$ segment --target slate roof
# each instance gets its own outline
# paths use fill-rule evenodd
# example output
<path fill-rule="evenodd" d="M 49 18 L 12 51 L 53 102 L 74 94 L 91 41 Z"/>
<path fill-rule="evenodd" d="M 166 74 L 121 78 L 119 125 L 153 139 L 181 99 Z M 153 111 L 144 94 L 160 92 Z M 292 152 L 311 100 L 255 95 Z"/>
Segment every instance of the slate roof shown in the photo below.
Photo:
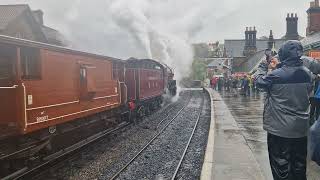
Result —
<path fill-rule="evenodd" d="M 10 23 L 14 21 L 18 18 L 25 17 L 23 16 L 28 17 L 30 21 L 26 22 L 29 23 L 34 32 L 32 33 L 36 34 L 37 40 L 42 42 L 64 46 L 66 41 L 64 39 L 63 35 L 55 29 L 48 27 L 38 22 L 28 4 L 15 4 L 13 5 L 0 5 L 0 31 L 6 29 Z"/>
<path fill-rule="evenodd" d="M 255 69 L 256 66 L 260 63 L 262 59 L 265 59 L 265 55 L 264 50 L 260 50 L 262 51 L 259 51 L 251 57 L 245 62 L 239 66 L 237 67 L 233 67 L 233 70 L 236 72 L 250 72 Z"/>
<path fill-rule="evenodd" d="M 18 4 L 16 5 L 0 5 L 0 30 L 2 30 L 6 28 L 8 24 L 20 15 L 26 10 L 29 8 L 28 5 L 24 4 Z"/>
<path fill-rule="evenodd" d="M 320 44 L 320 32 L 316 32 L 318 33 L 315 33 L 306 37 L 305 38 L 301 40 L 301 42 L 305 49 L 309 49 L 313 48 L 310 46 L 319 46 Z"/>
<path fill-rule="evenodd" d="M 243 57 L 243 52 L 245 45 L 245 40 L 243 39 L 237 39 L 233 40 L 225 40 L 224 45 L 225 49 L 226 47 L 226 52 L 228 57 Z M 267 49 L 268 47 L 268 43 L 267 45 L 268 39 L 257 39 L 256 43 L 257 49 L 257 51 L 261 51 Z M 284 39 L 275 39 L 275 48 L 278 49 L 280 48 L 282 44 L 287 40 Z"/>
<path fill-rule="evenodd" d="M 224 63 L 225 59 L 215 59 L 215 60 L 208 64 L 207 67 L 223 67 L 224 65 Z"/>
<path fill-rule="evenodd" d="M 42 30 L 49 42 L 49 43 L 54 44 L 61 45 L 65 45 L 65 43 L 64 36 L 58 31 L 49 27 L 43 25 L 41 28 L 42 28 Z"/>

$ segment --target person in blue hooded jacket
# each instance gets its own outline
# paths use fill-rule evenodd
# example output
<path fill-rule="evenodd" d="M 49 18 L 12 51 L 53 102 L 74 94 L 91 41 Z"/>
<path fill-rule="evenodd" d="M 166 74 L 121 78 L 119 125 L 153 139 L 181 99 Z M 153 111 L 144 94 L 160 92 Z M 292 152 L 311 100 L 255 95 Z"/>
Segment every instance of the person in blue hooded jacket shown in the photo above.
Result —
<path fill-rule="evenodd" d="M 303 53 L 303 47 L 299 41 L 287 41 L 280 49 L 278 54 L 280 62 L 275 70 L 268 73 L 268 61 L 261 62 L 255 75 L 256 84 L 258 88 L 265 90 L 267 94 L 264 107 L 263 118 L 263 127 L 267 132 L 267 140 L 270 164 L 273 176 L 275 180 L 306 180 L 306 174 L 307 140 L 309 125 L 309 99 L 312 89 L 312 80 L 310 71 L 304 66 L 301 57 Z"/>

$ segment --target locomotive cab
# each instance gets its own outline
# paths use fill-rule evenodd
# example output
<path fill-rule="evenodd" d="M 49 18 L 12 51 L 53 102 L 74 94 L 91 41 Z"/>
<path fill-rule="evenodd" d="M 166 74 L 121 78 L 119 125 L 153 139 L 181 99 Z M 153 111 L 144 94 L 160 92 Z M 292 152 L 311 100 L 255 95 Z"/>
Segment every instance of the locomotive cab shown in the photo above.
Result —
<path fill-rule="evenodd" d="M 162 65 L 165 67 L 165 82 L 166 80 L 167 87 L 166 87 L 169 92 L 171 96 L 175 96 L 177 92 L 176 81 L 175 79 L 174 81 L 174 73 L 173 69 L 168 66 L 165 64 Z"/>

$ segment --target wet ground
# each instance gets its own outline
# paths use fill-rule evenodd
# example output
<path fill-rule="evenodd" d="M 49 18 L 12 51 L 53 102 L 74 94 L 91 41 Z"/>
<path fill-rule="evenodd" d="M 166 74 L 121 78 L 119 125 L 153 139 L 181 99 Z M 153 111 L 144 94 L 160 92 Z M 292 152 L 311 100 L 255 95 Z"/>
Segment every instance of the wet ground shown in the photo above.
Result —
<path fill-rule="evenodd" d="M 234 96 L 233 94 L 225 92 L 220 92 L 221 96 L 231 113 L 236 122 L 239 129 L 255 159 L 258 163 L 264 178 L 268 180 L 272 178 L 271 172 L 269 164 L 267 148 L 266 132 L 262 128 L 262 117 L 263 111 L 264 93 L 253 93 L 249 96 Z M 308 162 L 308 180 L 316 180 L 320 179 L 320 168 L 312 162 Z"/>
<path fill-rule="evenodd" d="M 261 180 L 266 179 L 263 172 L 264 167 L 261 167 L 256 158 L 244 135 L 243 130 L 239 124 L 235 119 L 228 107 L 221 96 L 220 96 L 216 91 L 212 92 L 214 98 L 213 101 L 213 107 L 215 123 L 215 132 L 213 158 L 213 172 L 212 172 L 214 180 L 230 180 L 234 179 L 245 180 Z M 236 98 L 233 99 L 236 101 Z"/>

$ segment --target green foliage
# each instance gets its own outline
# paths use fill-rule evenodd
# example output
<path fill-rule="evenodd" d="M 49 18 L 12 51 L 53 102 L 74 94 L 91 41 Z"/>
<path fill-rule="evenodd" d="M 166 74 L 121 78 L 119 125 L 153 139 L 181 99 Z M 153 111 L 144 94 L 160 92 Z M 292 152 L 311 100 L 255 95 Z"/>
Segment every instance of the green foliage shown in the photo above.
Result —
<path fill-rule="evenodd" d="M 199 80 L 203 81 L 205 79 L 207 66 L 205 63 L 199 60 L 194 60 L 192 66 L 192 79 L 197 80 Z"/>

